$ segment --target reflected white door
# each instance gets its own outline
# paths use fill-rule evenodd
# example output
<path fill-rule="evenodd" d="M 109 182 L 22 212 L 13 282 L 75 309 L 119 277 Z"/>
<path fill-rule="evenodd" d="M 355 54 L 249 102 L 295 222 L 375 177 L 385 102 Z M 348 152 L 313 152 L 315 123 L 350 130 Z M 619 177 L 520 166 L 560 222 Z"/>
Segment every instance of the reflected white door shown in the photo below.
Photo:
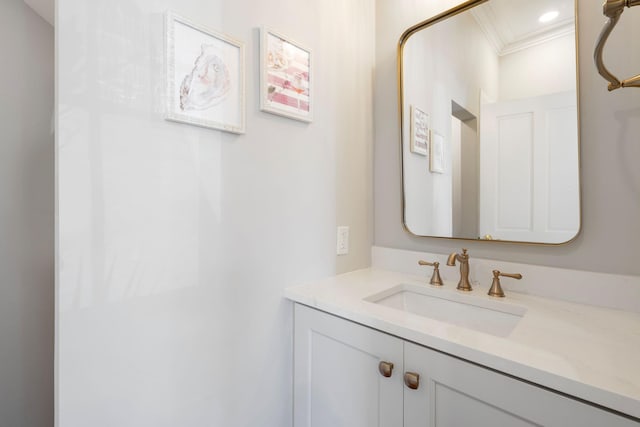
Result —
<path fill-rule="evenodd" d="M 561 243 L 572 239 L 580 228 L 577 112 L 575 91 L 555 94 L 532 98 L 486 104 L 481 106 L 480 236 L 488 234 L 497 239 L 536 242 Z"/>

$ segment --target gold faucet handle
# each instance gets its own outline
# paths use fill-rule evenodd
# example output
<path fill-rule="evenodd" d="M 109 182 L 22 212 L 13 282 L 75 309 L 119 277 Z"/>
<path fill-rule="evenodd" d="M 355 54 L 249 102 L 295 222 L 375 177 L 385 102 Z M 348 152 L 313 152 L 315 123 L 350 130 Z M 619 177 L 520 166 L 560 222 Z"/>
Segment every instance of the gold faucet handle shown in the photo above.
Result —
<path fill-rule="evenodd" d="M 493 270 L 493 278 L 492 285 L 488 293 L 488 295 L 495 297 L 504 297 L 505 295 L 500 283 L 500 276 L 504 277 L 513 278 L 519 280 L 524 276 L 518 273 L 503 273 L 498 270 Z"/>
<path fill-rule="evenodd" d="M 429 283 L 432 285 L 437 286 L 442 286 L 443 284 L 439 271 L 439 262 L 431 262 L 420 260 L 419 259 L 418 264 L 422 266 L 433 266 L 434 268 L 432 276 Z"/>
<path fill-rule="evenodd" d="M 513 278 L 519 280 L 523 278 L 522 274 L 516 273 L 511 273 L 513 274 L 507 273 L 503 273 L 497 270 L 495 270 L 494 273 L 497 272 L 499 276 Z"/>

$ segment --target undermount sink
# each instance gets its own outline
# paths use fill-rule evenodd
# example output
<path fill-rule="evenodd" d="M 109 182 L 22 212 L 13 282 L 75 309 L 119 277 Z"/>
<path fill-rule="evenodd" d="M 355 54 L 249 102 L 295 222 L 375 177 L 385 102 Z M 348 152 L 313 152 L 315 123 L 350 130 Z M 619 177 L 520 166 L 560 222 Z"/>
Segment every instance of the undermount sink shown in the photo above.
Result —
<path fill-rule="evenodd" d="M 449 289 L 407 284 L 400 284 L 384 291 L 365 298 L 366 301 L 436 320 L 482 332 L 498 336 L 505 337 L 511 333 L 526 312 L 526 308 L 480 294 L 466 293 Z"/>

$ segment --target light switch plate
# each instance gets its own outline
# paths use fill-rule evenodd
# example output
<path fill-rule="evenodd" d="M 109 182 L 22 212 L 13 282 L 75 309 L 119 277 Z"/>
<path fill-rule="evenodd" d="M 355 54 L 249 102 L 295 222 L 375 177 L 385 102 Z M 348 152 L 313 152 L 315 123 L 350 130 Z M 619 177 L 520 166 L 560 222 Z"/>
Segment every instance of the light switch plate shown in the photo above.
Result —
<path fill-rule="evenodd" d="M 349 226 L 337 226 L 337 246 L 336 251 L 337 255 L 343 255 L 348 254 L 349 250 Z"/>

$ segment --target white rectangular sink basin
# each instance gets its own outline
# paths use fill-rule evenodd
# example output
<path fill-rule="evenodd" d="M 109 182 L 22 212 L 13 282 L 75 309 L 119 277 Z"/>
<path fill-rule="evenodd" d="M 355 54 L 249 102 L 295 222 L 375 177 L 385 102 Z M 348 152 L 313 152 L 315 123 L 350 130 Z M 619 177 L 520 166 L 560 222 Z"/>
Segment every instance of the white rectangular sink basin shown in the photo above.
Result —
<path fill-rule="evenodd" d="M 367 301 L 421 316 L 497 336 L 506 337 L 512 332 L 526 312 L 526 308 L 487 296 L 483 293 L 468 293 L 449 289 L 418 285 L 400 284 L 382 292 L 370 296 L 364 299 Z"/>

